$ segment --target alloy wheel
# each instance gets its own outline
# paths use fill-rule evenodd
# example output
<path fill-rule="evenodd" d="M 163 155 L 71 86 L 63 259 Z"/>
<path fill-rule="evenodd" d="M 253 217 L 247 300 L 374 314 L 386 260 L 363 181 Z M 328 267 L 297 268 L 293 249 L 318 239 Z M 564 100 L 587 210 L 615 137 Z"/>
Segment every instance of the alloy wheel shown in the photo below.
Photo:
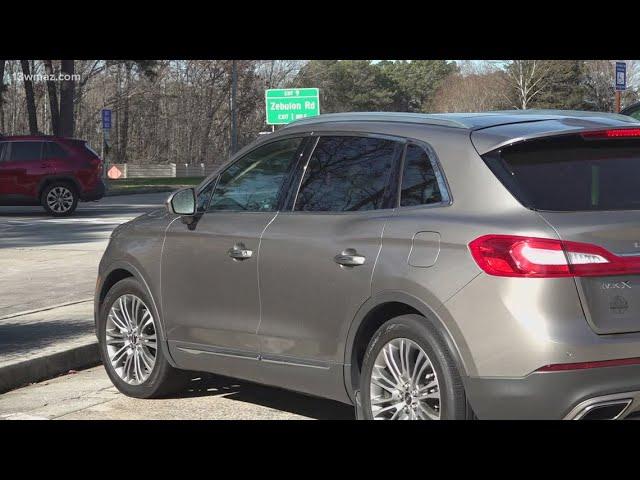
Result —
<path fill-rule="evenodd" d="M 396 338 L 385 344 L 377 356 L 374 364 L 370 382 L 370 406 L 374 420 L 440 420 L 440 390 L 437 376 L 432 363 L 425 351 L 415 342 L 406 338 Z"/>
<path fill-rule="evenodd" d="M 46 199 L 47 205 L 50 209 L 52 211 L 56 213 L 65 213 L 69 211 L 73 205 L 74 200 L 73 193 L 66 187 L 62 186 L 58 186 L 51 189 L 48 193 Z"/>
<path fill-rule="evenodd" d="M 138 385 L 145 382 L 153 370 L 157 355 L 157 331 L 154 317 L 147 305 L 138 297 L 132 294 L 126 294 L 119 297 L 112 305 L 106 321 L 106 330 L 105 341 L 109 360 L 113 369 L 122 380 L 131 385 Z"/>

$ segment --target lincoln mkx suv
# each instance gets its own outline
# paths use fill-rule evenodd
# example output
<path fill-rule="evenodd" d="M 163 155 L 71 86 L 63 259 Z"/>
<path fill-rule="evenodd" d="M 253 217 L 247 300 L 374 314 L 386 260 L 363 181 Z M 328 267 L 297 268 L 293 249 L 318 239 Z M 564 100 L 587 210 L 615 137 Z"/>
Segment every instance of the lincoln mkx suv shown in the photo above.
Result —
<path fill-rule="evenodd" d="M 297 121 L 243 149 L 195 189 L 183 189 L 170 196 L 165 209 L 151 212 L 115 229 L 100 265 L 95 300 L 96 327 L 105 367 L 114 384 L 127 395 L 147 398 L 165 395 L 184 386 L 188 371 L 208 371 L 354 404 L 358 419 L 616 419 L 636 416 L 640 410 L 640 124 L 630 117 L 589 112 L 525 111 L 466 114 L 351 113 L 323 115 Z"/>

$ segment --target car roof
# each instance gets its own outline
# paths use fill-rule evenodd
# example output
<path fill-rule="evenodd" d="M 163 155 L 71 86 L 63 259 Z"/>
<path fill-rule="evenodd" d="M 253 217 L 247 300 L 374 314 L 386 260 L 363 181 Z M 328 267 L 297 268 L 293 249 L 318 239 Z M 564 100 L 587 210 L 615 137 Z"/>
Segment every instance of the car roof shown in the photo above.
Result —
<path fill-rule="evenodd" d="M 0 134 L 0 141 L 85 141 L 80 139 L 69 137 L 62 137 L 50 135 L 12 135 L 12 136 Z"/>
<path fill-rule="evenodd" d="M 533 110 L 514 110 L 468 113 L 453 113 L 431 114 L 391 112 L 358 112 L 327 114 L 302 119 L 289 124 L 280 130 L 284 132 L 291 127 L 312 127 L 316 125 L 350 122 L 373 122 L 421 124 L 425 126 L 448 127 L 469 132 L 473 143 L 480 155 L 508 144 L 533 138 L 591 130 L 640 126 L 639 120 L 624 115 L 602 112 L 565 110 Z"/>
<path fill-rule="evenodd" d="M 353 112 L 324 114 L 317 116 L 304 118 L 288 124 L 285 128 L 292 126 L 310 125 L 333 122 L 382 122 L 419 123 L 427 125 L 434 125 L 473 130 L 488 128 L 500 125 L 538 121 L 555 120 L 562 118 L 593 121 L 598 120 L 609 122 L 627 122 L 628 120 L 623 115 L 601 112 L 577 111 L 565 110 L 509 110 L 505 111 L 474 112 L 464 113 L 440 113 L 434 114 L 399 112 Z"/>

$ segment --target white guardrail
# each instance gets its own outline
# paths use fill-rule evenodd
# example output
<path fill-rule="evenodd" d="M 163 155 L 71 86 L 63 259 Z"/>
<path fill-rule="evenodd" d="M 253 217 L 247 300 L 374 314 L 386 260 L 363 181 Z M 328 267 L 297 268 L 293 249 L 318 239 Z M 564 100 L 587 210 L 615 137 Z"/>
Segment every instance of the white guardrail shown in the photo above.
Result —
<path fill-rule="evenodd" d="M 204 164 L 177 164 L 173 163 L 163 164 L 137 164 L 117 163 L 108 165 L 109 169 L 114 166 L 119 169 L 122 174 L 121 178 L 154 178 L 177 177 L 203 177 L 208 175 L 216 169 L 218 165 Z"/>

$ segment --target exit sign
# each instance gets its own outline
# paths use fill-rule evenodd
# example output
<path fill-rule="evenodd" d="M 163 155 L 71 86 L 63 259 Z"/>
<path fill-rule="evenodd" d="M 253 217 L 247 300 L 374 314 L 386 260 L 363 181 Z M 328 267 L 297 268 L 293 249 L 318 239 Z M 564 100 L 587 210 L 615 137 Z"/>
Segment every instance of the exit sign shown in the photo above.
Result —
<path fill-rule="evenodd" d="M 305 117 L 316 116 L 320 114 L 319 99 L 319 88 L 300 88 L 298 89 L 270 89 L 265 91 L 266 107 L 266 123 L 270 125 L 277 125 L 286 124 Z"/>

